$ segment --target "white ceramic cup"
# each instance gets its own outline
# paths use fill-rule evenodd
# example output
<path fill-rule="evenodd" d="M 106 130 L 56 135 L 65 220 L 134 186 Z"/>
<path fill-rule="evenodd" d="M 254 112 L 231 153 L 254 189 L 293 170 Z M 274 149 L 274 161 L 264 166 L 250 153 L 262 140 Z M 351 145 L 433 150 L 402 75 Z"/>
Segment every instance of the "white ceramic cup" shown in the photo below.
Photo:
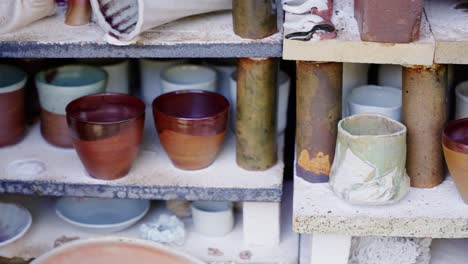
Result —
<path fill-rule="evenodd" d="M 385 86 L 365 85 L 354 88 L 351 92 L 348 98 L 349 115 L 364 114 L 364 113 L 371 114 L 380 114 L 385 115 L 395 120 L 399 121 L 401 120 L 402 94 L 401 90 L 397 88 Z"/>
<path fill-rule="evenodd" d="M 468 81 L 464 81 L 457 85 L 456 89 L 455 90 L 456 98 L 455 119 L 457 119 L 468 118 Z"/>
<path fill-rule="evenodd" d="M 277 101 L 276 114 L 277 120 L 276 124 L 277 134 L 280 135 L 285 131 L 287 124 L 287 117 L 288 101 L 290 90 L 290 86 L 291 82 L 289 77 L 284 71 L 279 71 L 278 76 Z M 231 129 L 235 132 L 236 122 L 237 84 L 237 73 L 236 71 L 231 74 L 230 83 L 230 95 L 232 104 L 231 111 L 230 125 Z"/>
<path fill-rule="evenodd" d="M 174 65 L 167 68 L 161 73 L 162 88 L 162 92 L 165 93 L 176 91 L 185 90 L 203 90 L 212 92 L 216 92 L 217 75 L 215 70 L 211 68 L 206 66 L 187 64 L 182 64 L 180 65 Z"/>
<path fill-rule="evenodd" d="M 171 66 L 181 64 L 187 62 L 187 59 L 139 59 L 140 69 L 141 91 L 141 98 L 147 105 L 151 105 L 152 101 L 158 96 L 162 94 L 162 86 L 161 75 L 162 71 Z"/>
<path fill-rule="evenodd" d="M 192 216 L 195 229 L 200 234 L 208 236 L 223 236 L 231 232 L 234 226 L 234 220 L 233 203 L 225 201 L 196 201 L 191 204 L 192 212 Z"/>

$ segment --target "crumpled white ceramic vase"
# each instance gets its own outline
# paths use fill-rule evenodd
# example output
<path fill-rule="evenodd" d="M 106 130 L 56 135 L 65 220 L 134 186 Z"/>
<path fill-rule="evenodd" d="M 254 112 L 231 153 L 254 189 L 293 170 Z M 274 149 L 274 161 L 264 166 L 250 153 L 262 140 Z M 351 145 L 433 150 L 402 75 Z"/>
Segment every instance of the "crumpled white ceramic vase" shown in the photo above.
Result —
<path fill-rule="evenodd" d="M 91 0 L 92 8 L 97 22 L 106 33 L 105 39 L 111 44 L 118 45 L 127 45 L 135 42 L 139 34 L 147 30 L 184 17 L 221 10 L 227 10 L 232 8 L 232 0 L 133 0 Z"/>
<path fill-rule="evenodd" d="M 0 0 L 0 34 L 10 33 L 45 17 L 50 16 L 54 14 L 56 10 L 56 4 L 55 0 Z"/>

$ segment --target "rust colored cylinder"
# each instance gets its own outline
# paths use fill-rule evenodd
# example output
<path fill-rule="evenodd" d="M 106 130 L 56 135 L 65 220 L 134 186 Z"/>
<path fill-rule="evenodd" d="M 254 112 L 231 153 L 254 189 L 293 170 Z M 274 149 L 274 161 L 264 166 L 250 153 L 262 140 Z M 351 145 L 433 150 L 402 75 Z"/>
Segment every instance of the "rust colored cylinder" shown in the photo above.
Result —
<path fill-rule="evenodd" d="M 315 183 L 320 182 L 328 182 L 331 166 L 333 161 L 337 136 L 337 125 L 341 117 L 342 85 L 342 63 L 320 63 L 297 61 L 296 118 L 296 174 L 300 177 L 309 182 Z"/>
<path fill-rule="evenodd" d="M 265 170 L 276 164 L 277 160 L 276 119 L 276 90 L 278 65 L 276 59 L 268 58 L 255 59 L 251 58 L 243 58 L 239 60 L 237 78 L 237 112 L 236 135 L 236 156 L 237 164 L 241 167 L 248 170 Z"/>
<path fill-rule="evenodd" d="M 441 140 L 443 129 L 447 120 L 446 106 L 447 90 L 447 67 L 444 65 L 434 65 L 430 67 L 415 66 L 403 68 L 403 121 L 407 127 L 408 131 L 407 138 L 407 159 L 406 168 L 411 180 L 411 186 L 422 188 L 430 188 L 439 185 L 445 178 Z"/>
<path fill-rule="evenodd" d="M 41 133 L 44 139 L 49 143 L 56 146 L 64 148 L 73 148 L 72 138 L 69 133 L 69 129 L 67 124 L 66 115 L 62 115 L 50 112 L 42 108 L 41 113 Z"/>
<path fill-rule="evenodd" d="M 76 26 L 88 24 L 91 20 L 91 14 L 92 10 L 90 0 L 68 0 L 68 5 L 65 20 L 65 24 L 73 26 Z"/>
<path fill-rule="evenodd" d="M 234 33 L 242 38 L 255 39 L 259 39 L 264 38 L 278 32 L 277 25 L 277 20 L 276 1 L 272 0 L 233 0 L 233 19 Z"/>

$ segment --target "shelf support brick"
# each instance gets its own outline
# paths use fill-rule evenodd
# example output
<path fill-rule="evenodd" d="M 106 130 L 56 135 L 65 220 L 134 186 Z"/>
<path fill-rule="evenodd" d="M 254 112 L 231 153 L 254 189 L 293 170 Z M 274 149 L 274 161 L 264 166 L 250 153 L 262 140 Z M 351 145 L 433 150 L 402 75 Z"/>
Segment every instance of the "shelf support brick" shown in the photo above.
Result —
<path fill-rule="evenodd" d="M 276 164 L 277 160 L 276 109 L 276 98 L 277 76 L 278 66 L 277 59 L 269 58 L 241 58 L 238 63 L 237 82 L 237 105 L 236 136 L 236 160 L 238 165 L 247 170 L 265 170 Z"/>
<path fill-rule="evenodd" d="M 258 39 L 264 38 L 278 32 L 277 25 L 277 18 L 276 1 L 272 0 L 253 1 L 251 0 L 232 0 L 233 14 L 233 21 L 234 33 L 243 38 Z"/>
<path fill-rule="evenodd" d="M 430 188 L 439 185 L 444 180 L 445 176 L 441 143 L 442 131 L 447 120 L 447 65 L 433 65 L 429 67 L 419 66 L 409 66 L 403 67 L 403 93 L 402 97 L 403 105 L 403 121 L 407 127 L 407 159 L 406 168 L 411 180 L 411 186 L 422 188 Z"/>
<path fill-rule="evenodd" d="M 325 63 L 297 61 L 297 82 L 296 95 L 297 99 L 296 120 L 296 174 L 300 177 L 309 182 L 328 182 L 331 166 L 333 161 L 337 136 L 337 124 L 341 117 L 342 111 L 342 63 L 329 62 Z"/>

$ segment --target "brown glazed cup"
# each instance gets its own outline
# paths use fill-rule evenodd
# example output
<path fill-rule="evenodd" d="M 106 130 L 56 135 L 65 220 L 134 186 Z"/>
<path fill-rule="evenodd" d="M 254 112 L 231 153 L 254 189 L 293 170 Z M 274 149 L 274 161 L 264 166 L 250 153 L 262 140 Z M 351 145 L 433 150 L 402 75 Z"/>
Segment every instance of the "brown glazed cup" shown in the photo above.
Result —
<path fill-rule="evenodd" d="M 6 65 L 0 65 L 0 147 L 15 144 L 21 140 L 24 134 L 25 128 L 25 118 L 24 89 L 27 79 L 27 74 L 17 67 Z"/>
<path fill-rule="evenodd" d="M 83 164 L 90 176 L 98 179 L 109 180 L 121 178 L 127 174 L 137 156 L 142 139 L 145 115 L 145 104 L 138 98 L 124 94 L 110 93 L 102 93 L 100 94 L 90 95 L 79 98 L 69 103 L 66 108 L 67 120 L 73 144 Z"/>
<path fill-rule="evenodd" d="M 468 118 L 465 118 L 449 122 L 444 130 L 442 138 L 443 149 L 446 162 L 451 175 L 454 180 L 458 190 L 462 197 L 464 202 L 468 204 Z"/>
<path fill-rule="evenodd" d="M 220 150 L 225 136 L 227 120 L 229 108 L 229 102 L 225 97 L 219 94 L 211 92 L 198 90 L 188 90 L 171 92 L 161 95 L 154 100 L 152 105 L 154 118 L 155 123 L 161 143 L 166 152 L 173 163 L 177 168 L 188 170 L 195 170 L 204 168 L 210 165 L 215 159 Z"/>

